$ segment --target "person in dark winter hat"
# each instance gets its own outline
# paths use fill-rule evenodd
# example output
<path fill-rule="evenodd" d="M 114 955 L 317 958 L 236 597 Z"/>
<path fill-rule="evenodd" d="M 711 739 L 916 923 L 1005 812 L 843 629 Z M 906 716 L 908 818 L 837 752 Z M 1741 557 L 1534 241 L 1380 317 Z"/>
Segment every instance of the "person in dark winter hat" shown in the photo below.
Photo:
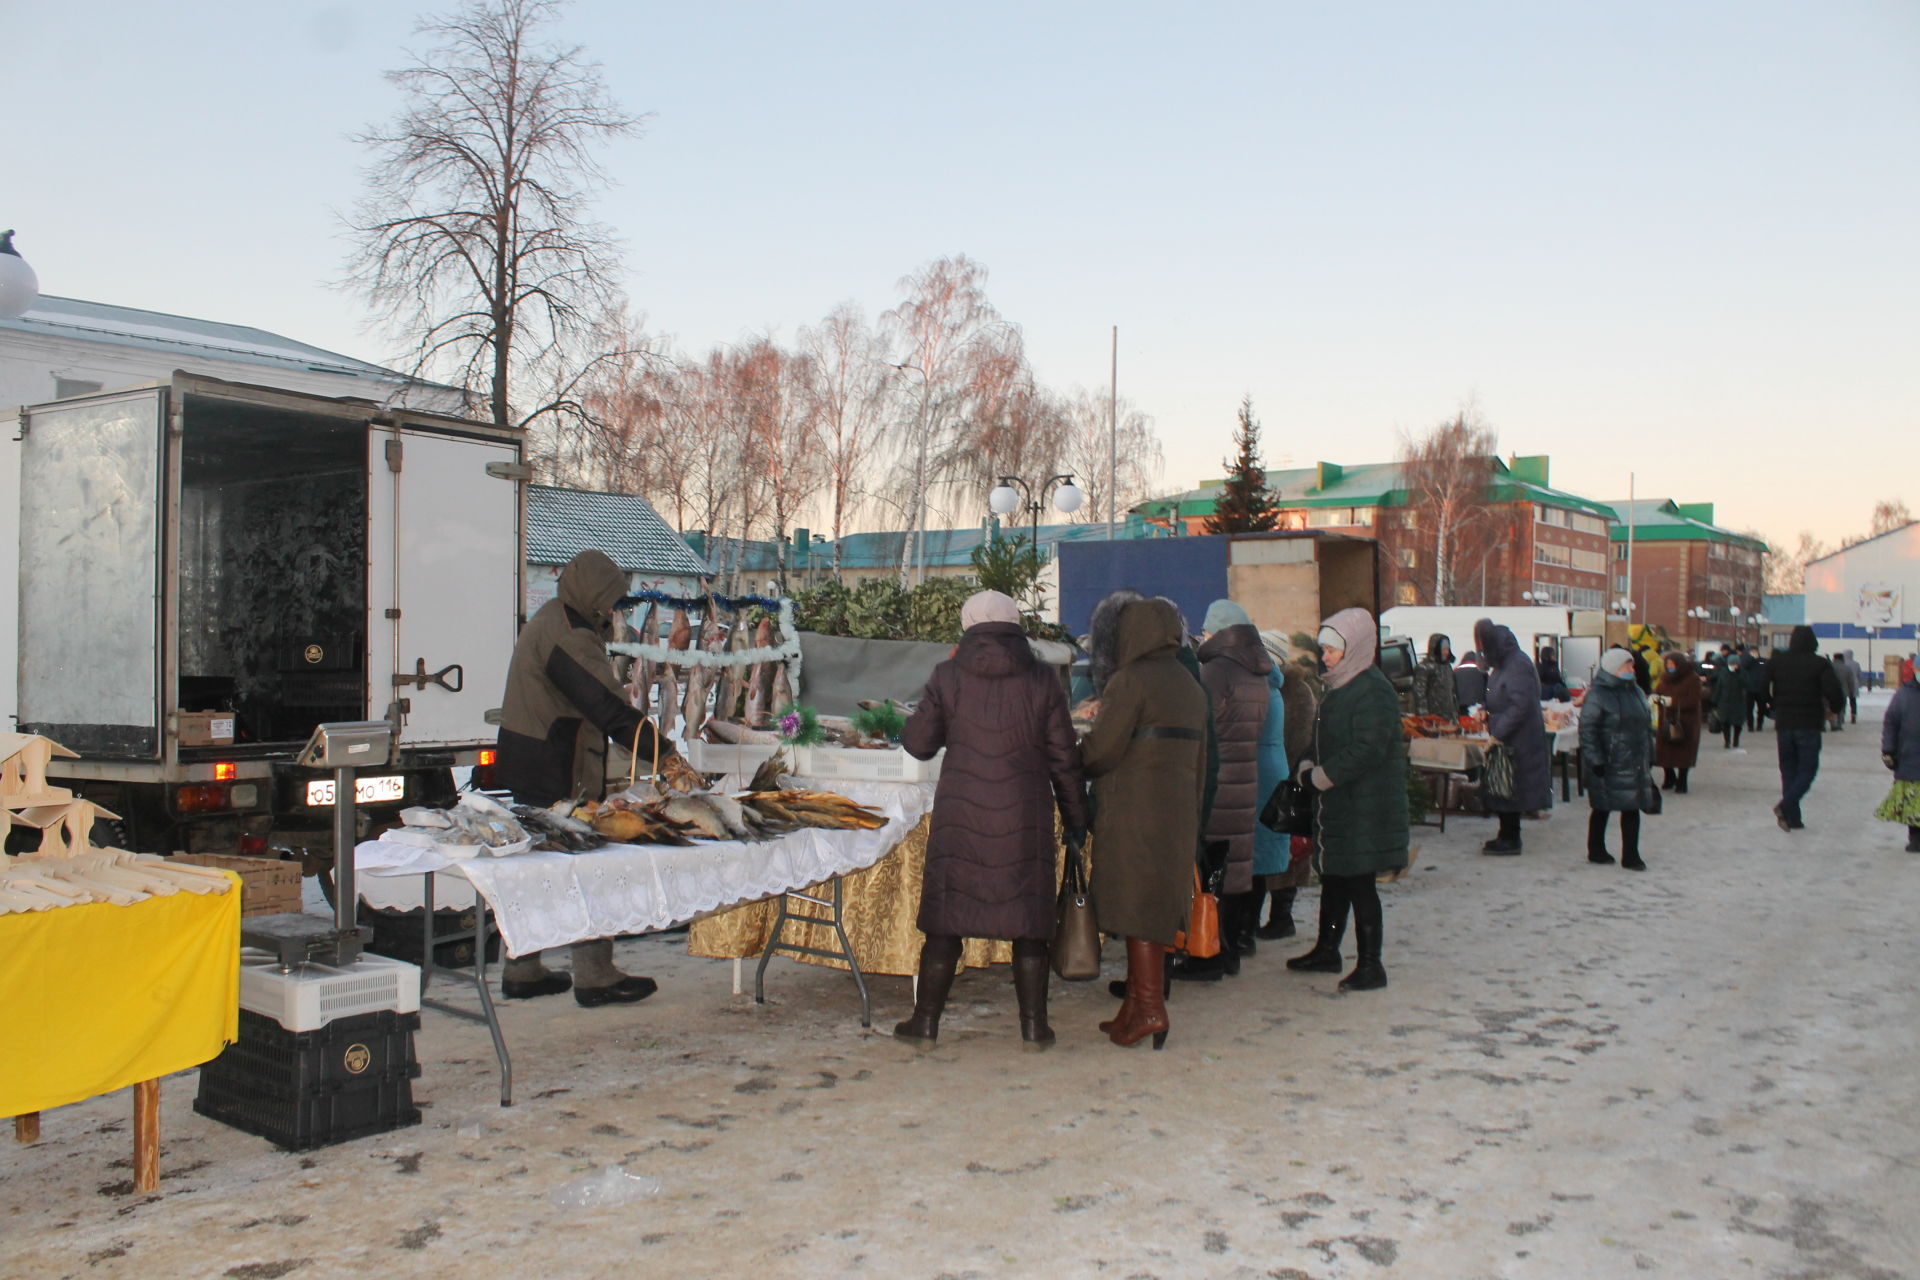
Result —
<path fill-rule="evenodd" d="M 1749 702 L 1746 681 L 1746 669 L 1752 658 L 1743 651 L 1734 654 L 1715 672 L 1712 687 L 1713 708 L 1720 721 L 1724 748 L 1731 749 L 1738 747 L 1749 713 Z"/>
<path fill-rule="evenodd" d="M 1782 797 L 1772 811 L 1781 830 L 1790 832 L 1805 828 L 1800 804 L 1817 776 L 1824 726 L 1843 704 L 1843 694 L 1831 664 L 1818 654 L 1818 641 L 1810 625 L 1794 626 L 1786 652 L 1776 652 L 1769 666 L 1769 696 L 1775 725 Z"/>
<path fill-rule="evenodd" d="M 1604 845 L 1611 813 L 1619 813 L 1622 843 L 1621 865 L 1627 870 L 1645 870 L 1640 848 L 1641 814 L 1659 809 L 1649 769 L 1652 744 L 1651 716 L 1647 700 L 1632 679 L 1632 654 L 1623 648 L 1612 648 L 1602 655 L 1594 681 L 1583 699 L 1579 728 L 1583 782 L 1591 807 L 1587 842 L 1589 862 L 1609 865 L 1615 861 Z"/>
<path fill-rule="evenodd" d="M 1678 794 L 1688 794 L 1688 773 L 1697 765 L 1702 726 L 1702 694 L 1700 678 L 1691 658 L 1679 651 L 1670 651 L 1662 656 L 1662 672 L 1655 688 L 1655 700 L 1662 710 L 1655 761 L 1663 769 L 1662 788 Z"/>
<path fill-rule="evenodd" d="M 1880 820 L 1906 824 L 1908 832 L 1907 853 L 1920 853 L 1920 686 L 1910 674 L 1896 691 L 1892 702 L 1884 716 L 1881 746 L 1883 764 L 1895 774 L 1892 789 L 1874 813 Z"/>
<path fill-rule="evenodd" d="M 1449 636 L 1437 633 L 1429 637 L 1425 656 L 1417 666 L 1413 675 L 1412 700 L 1414 714 L 1440 716 L 1453 720 L 1459 715 L 1453 658 Z"/>
<path fill-rule="evenodd" d="M 1406 867 L 1410 842 L 1406 798 L 1408 759 L 1396 692 L 1375 661 L 1379 625 L 1367 610 L 1349 607 L 1325 622 L 1319 637 L 1327 665 L 1328 692 L 1320 705 L 1311 759 L 1302 762 L 1298 783 L 1317 792 L 1317 858 L 1322 880 L 1318 935 L 1314 949 L 1287 962 L 1294 971 L 1338 973 L 1342 967 L 1340 950 L 1349 911 L 1353 914 L 1357 954 L 1355 969 L 1338 984 L 1342 990 L 1374 990 L 1388 985 L 1382 961 L 1383 915 L 1376 884 L 1377 873 Z"/>
<path fill-rule="evenodd" d="M 1453 669 L 1457 709 L 1463 713 L 1472 707 L 1485 705 L 1487 689 L 1487 671 L 1484 657 L 1476 650 L 1469 650 Z"/>
<path fill-rule="evenodd" d="M 1571 693 L 1562 675 L 1556 651 L 1549 645 L 1540 648 L 1536 668 L 1542 700 L 1566 702 L 1571 700 Z"/>
<path fill-rule="evenodd" d="M 1081 766 L 1064 690 L 1049 668 L 1037 662 L 1022 627 L 1017 603 L 999 591 L 970 596 L 961 609 L 964 633 L 953 657 L 937 666 L 900 737 L 905 751 L 923 761 L 946 749 L 933 808 L 917 926 L 924 935 L 914 1013 L 895 1028 L 896 1038 L 934 1042 L 966 937 L 1010 939 L 1022 1040 L 1042 1049 L 1055 1039 L 1047 1018 L 1049 944 L 1055 928 L 1056 849 L 1055 814 L 1072 842 L 1082 840 L 1089 824 Z"/>
<path fill-rule="evenodd" d="M 1499 819 L 1497 836 L 1483 845 L 1483 854 L 1514 857 L 1522 852 L 1521 814 L 1551 809 L 1552 802 L 1550 749 L 1545 732 L 1536 670 L 1509 629 L 1484 618 L 1475 624 L 1475 642 L 1490 664 L 1486 702 L 1488 734 L 1512 753 L 1514 786 L 1511 796 L 1486 796 L 1487 809 Z"/>

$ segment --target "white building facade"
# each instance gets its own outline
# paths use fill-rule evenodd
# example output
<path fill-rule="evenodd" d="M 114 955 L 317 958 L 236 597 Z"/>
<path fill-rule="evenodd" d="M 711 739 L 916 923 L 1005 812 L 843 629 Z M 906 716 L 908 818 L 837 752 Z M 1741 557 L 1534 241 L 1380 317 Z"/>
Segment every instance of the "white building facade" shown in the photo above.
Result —
<path fill-rule="evenodd" d="M 1920 520 L 1808 563 L 1805 578 L 1805 615 L 1826 654 L 1851 649 L 1863 668 L 1883 673 L 1887 658 L 1911 654 L 1916 651 L 1916 622 L 1920 622 Z"/>

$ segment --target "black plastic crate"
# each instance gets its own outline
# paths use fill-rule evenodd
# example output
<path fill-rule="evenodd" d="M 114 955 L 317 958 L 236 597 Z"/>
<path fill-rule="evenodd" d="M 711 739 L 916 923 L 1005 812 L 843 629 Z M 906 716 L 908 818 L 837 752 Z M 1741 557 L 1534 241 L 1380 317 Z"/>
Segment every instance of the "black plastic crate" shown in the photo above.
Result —
<path fill-rule="evenodd" d="M 301 1097 L 288 1097 L 250 1088 L 243 1077 L 226 1078 L 203 1070 L 194 1109 L 199 1114 L 264 1138 L 285 1149 L 299 1152 L 419 1124 L 422 1115 L 412 1102 L 411 1079 L 407 1076 L 370 1080 L 350 1087 L 323 1089 Z"/>
<path fill-rule="evenodd" d="M 286 1096 L 305 1094 L 324 1086 L 349 1086 L 363 1080 L 396 1076 L 416 1079 L 420 1071 L 414 1054 L 413 1033 L 420 1027 L 420 1014 L 385 1011 L 335 1019 L 317 1031 L 289 1032 L 272 1018 L 242 1008 L 239 1013 L 239 1039 L 201 1069 L 223 1076 L 247 1078 L 258 1088 Z"/>
<path fill-rule="evenodd" d="M 371 908 L 363 902 L 360 906 L 359 923 L 372 929 L 373 937 L 366 948 L 370 952 L 416 965 L 422 963 L 422 936 L 424 907 L 401 911 Z M 435 964 L 447 968 L 467 968 L 473 965 L 475 947 L 471 936 L 457 940 L 437 941 L 434 947 Z M 474 908 L 461 909 L 440 909 L 435 912 L 435 935 L 474 930 Z M 500 959 L 500 935 L 490 925 L 487 943 L 487 964 L 496 964 Z"/>
<path fill-rule="evenodd" d="M 421 1073 L 413 1049 L 413 1033 L 420 1025 L 419 1013 L 380 1012 L 339 1019 L 316 1031 L 290 1033 L 269 1017 L 241 1010 L 239 1040 L 201 1068 L 199 1092 L 193 1107 L 200 1114 L 266 1138 L 289 1150 L 306 1150 L 419 1123 L 420 1115 L 412 1103 L 411 1081 Z"/>

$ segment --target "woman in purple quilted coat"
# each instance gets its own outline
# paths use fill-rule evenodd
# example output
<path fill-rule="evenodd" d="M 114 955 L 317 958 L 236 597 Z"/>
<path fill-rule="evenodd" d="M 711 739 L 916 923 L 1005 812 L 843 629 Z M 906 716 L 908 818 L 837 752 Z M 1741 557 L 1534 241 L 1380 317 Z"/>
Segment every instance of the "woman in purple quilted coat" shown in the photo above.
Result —
<path fill-rule="evenodd" d="M 1046 1015 L 1050 941 L 1056 926 L 1056 809 L 1066 830 L 1078 839 L 1088 827 L 1083 778 L 1063 684 L 1053 670 L 1037 662 L 1020 624 L 1017 603 L 1002 593 L 988 591 L 969 597 L 962 609 L 963 637 L 952 658 L 938 665 L 901 737 L 906 751 L 922 760 L 947 749 L 934 802 L 917 927 L 924 933 L 914 1014 L 895 1028 L 896 1037 L 922 1043 L 934 1041 L 966 937 L 1010 939 L 1023 1041 L 1040 1048 L 1054 1040 Z"/>

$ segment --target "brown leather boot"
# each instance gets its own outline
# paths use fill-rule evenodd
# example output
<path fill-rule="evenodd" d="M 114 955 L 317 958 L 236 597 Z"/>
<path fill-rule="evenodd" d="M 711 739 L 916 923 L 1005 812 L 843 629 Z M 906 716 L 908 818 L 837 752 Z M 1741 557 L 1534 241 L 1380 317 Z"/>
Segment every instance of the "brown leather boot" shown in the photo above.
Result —
<path fill-rule="evenodd" d="M 1165 958 L 1165 950 L 1158 943 L 1129 937 L 1127 941 L 1129 994 L 1121 1016 L 1109 1032 L 1109 1038 L 1118 1045 L 1128 1048 L 1151 1035 L 1156 1050 L 1164 1046 L 1169 1028 L 1163 989 Z"/>
<path fill-rule="evenodd" d="M 928 935 L 923 943 L 914 1011 L 908 1019 L 896 1025 L 893 1033 L 896 1038 L 925 1046 L 937 1041 L 940 1019 L 955 979 L 962 941 L 959 937 L 944 935 Z"/>
<path fill-rule="evenodd" d="M 1045 1050 L 1057 1037 L 1049 1024 L 1047 1012 L 1047 991 L 1050 977 L 1049 962 L 1049 945 L 1046 941 L 1021 939 L 1014 942 L 1013 969 L 1019 1012 L 1019 1023 L 1024 1047 L 1033 1050 Z"/>

